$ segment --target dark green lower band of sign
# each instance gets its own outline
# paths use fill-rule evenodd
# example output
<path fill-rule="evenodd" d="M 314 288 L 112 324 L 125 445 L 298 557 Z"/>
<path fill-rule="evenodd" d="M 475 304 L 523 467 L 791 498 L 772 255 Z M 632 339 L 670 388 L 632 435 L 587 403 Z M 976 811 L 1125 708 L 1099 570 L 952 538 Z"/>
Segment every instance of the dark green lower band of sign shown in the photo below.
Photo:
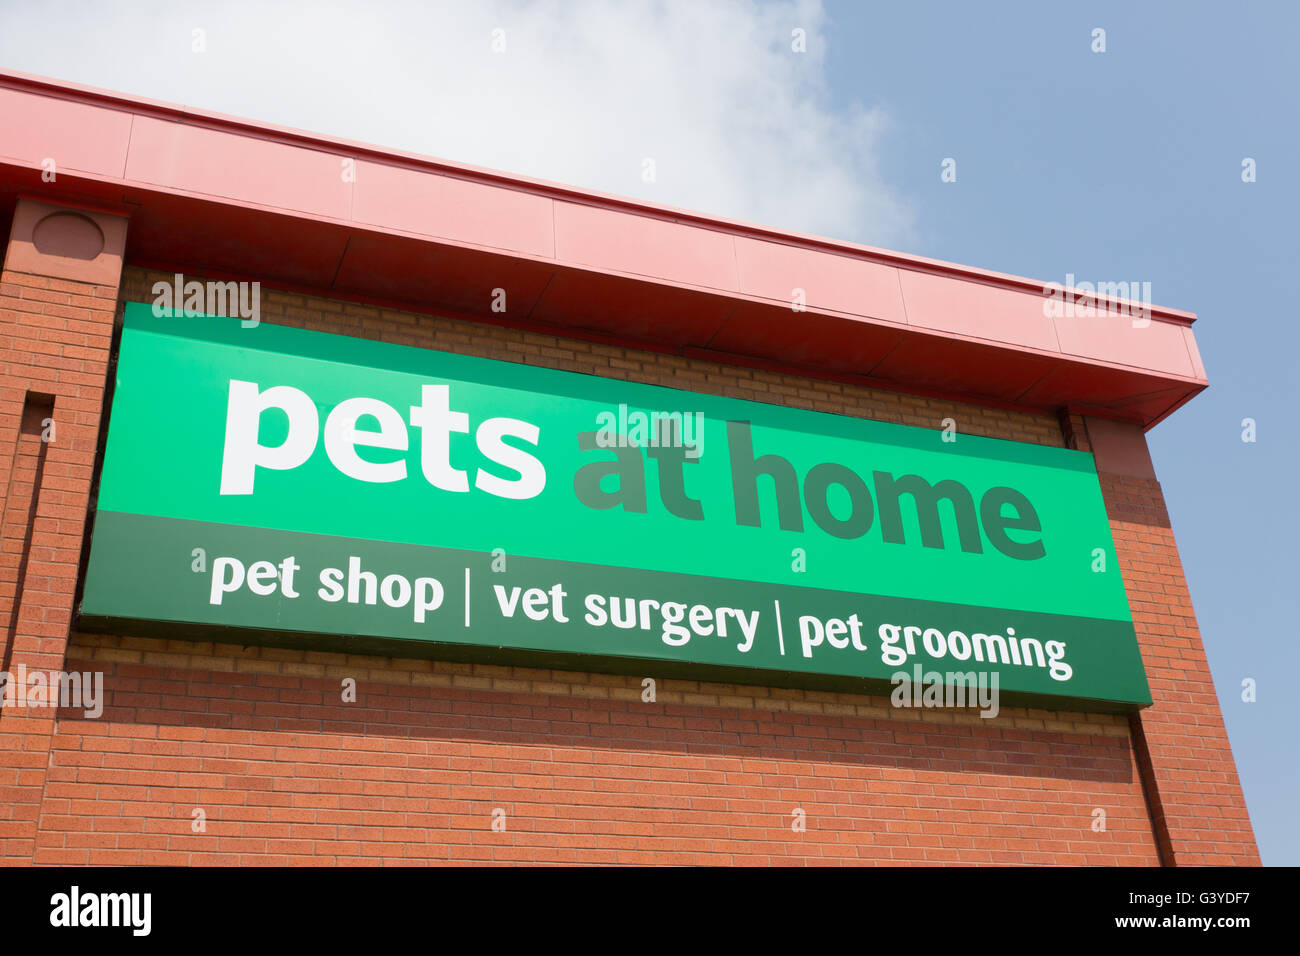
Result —
<path fill-rule="evenodd" d="M 309 647 L 317 650 L 568 666 L 582 662 L 583 669 L 882 692 L 899 673 L 949 685 L 982 675 L 1009 704 L 1021 699 L 1057 708 L 1128 711 L 1151 703 L 1131 623 L 988 608 L 540 559 L 100 511 L 97 516 L 81 611 L 83 627 L 118 630 L 124 622 L 175 622 L 168 636 Z"/>

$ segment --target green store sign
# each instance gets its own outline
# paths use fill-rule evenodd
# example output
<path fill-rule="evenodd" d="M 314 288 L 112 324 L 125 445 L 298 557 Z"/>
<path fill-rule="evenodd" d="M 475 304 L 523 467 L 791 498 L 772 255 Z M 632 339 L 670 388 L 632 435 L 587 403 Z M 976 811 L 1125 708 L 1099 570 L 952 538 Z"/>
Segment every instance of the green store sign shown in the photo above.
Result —
<path fill-rule="evenodd" d="M 963 675 L 985 675 L 1009 701 L 1124 711 L 1151 703 L 1092 457 L 1076 451 L 915 428 L 270 325 L 243 326 L 237 319 L 154 316 L 150 305 L 127 305 L 81 614 L 83 627 L 150 629 L 176 636 L 402 656 L 431 656 L 886 692 L 899 676 L 960 684 Z"/>

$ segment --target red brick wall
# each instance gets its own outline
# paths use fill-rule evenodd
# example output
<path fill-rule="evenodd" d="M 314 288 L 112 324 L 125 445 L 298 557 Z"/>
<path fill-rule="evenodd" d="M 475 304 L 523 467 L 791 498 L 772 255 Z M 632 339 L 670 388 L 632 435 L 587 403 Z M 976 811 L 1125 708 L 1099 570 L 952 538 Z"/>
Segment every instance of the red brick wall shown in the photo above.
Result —
<path fill-rule="evenodd" d="M 76 635 L 77 667 L 106 669 L 113 702 L 100 720 L 64 719 L 54 742 L 36 860 L 46 863 L 270 863 L 411 861 L 757 863 L 910 862 L 1154 864 L 1155 852 L 1124 719 L 1014 710 L 990 720 L 944 712 L 901 720 L 885 698 L 661 681 L 656 704 L 643 703 L 639 678 L 529 670 Z M 340 681 L 349 675 L 359 682 L 357 704 L 340 704 Z M 1096 807 L 1107 810 L 1107 832 L 1089 830 Z M 206 810 L 206 833 L 192 833 L 193 809 Z M 506 811 L 506 832 L 490 829 L 495 808 Z M 791 830 L 796 807 L 806 812 L 806 832 Z"/>
<path fill-rule="evenodd" d="M 1248 821 L 1233 817 L 1233 829 L 1193 835 L 1217 846 L 1193 857 L 1186 823 L 1202 811 L 1188 780 L 1175 776 L 1156 722 L 1142 725 L 1157 756 L 1144 764 L 1126 717 L 1005 708 L 994 720 L 956 711 L 895 711 L 884 697 L 660 680 L 656 703 L 641 701 L 641 678 L 74 633 L 67 667 L 104 671 L 110 700 L 100 720 L 63 713 L 49 745 L 34 860 L 40 863 L 314 863 L 389 862 L 1032 863 L 1158 864 L 1157 833 L 1179 862 L 1212 861 L 1211 852 L 1253 855 Z M 989 409 L 512 330 L 262 290 L 265 321 L 933 428 L 951 416 L 962 433 L 1064 445 L 1063 423 L 1053 417 Z M 1190 697 L 1168 718 L 1221 725 L 1216 704 L 1177 685 L 1171 695 Z M 1121 564 L 1153 533 L 1138 512 L 1116 518 Z M 1162 607 L 1168 577 L 1182 573 L 1175 567 L 1150 578 L 1135 563 L 1129 592 Z M 1155 652 L 1162 612 L 1135 605 L 1145 651 Z M 127 269 L 122 298 L 147 301 L 154 274 Z M 1218 771 L 1236 780 L 1226 740 L 1208 735 L 1204 744 Z M 1154 796 L 1163 810 L 1169 836 L 1153 826 L 1147 803 Z M 357 703 L 341 703 L 340 682 L 351 676 L 358 684 Z M 1171 691 L 1167 672 L 1153 670 L 1153 691 Z M 505 811 L 505 832 L 491 829 L 495 809 Z M 1182 653 L 1202 654 L 1191 622 L 1192 635 Z M 792 829 L 795 809 L 804 811 L 806 829 Z M 193 825 L 196 808 L 207 815 L 202 833 Z M 1094 829 L 1097 809 L 1105 812 L 1105 830 Z"/>
<path fill-rule="evenodd" d="M 0 668 L 61 668 L 65 657 L 93 471 L 118 288 L 4 270 L 0 275 L 0 495 Z M 0 715 L 0 863 L 32 861 L 55 722 L 51 711 L 5 708 Z M 53 441 L 42 440 L 46 417 L 54 419 Z"/>
<path fill-rule="evenodd" d="M 1259 864 L 1259 855 L 1159 483 L 1151 478 L 1103 474 L 1101 482 L 1154 703 L 1132 719 L 1140 764 L 1155 785 L 1153 807 L 1166 855 L 1179 865 L 1228 865 Z"/>

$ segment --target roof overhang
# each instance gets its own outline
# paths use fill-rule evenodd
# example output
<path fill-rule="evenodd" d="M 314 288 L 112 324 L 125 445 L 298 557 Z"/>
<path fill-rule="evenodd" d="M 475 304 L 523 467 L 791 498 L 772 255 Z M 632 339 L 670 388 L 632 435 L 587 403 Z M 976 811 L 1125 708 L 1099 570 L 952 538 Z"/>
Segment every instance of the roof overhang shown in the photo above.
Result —
<path fill-rule="evenodd" d="M 1191 329 L 1194 314 L 1142 303 L 1092 298 L 1032 280 L 689 212 L 0 70 L 0 230 L 20 196 L 129 214 L 128 264 L 260 282 L 264 285 L 611 342 L 819 377 L 1032 410 L 1069 410 L 1152 426 L 1208 385 Z M 506 312 L 493 312 L 496 289 L 505 289 Z M 49 159 L 57 165 L 53 183 L 41 177 Z"/>

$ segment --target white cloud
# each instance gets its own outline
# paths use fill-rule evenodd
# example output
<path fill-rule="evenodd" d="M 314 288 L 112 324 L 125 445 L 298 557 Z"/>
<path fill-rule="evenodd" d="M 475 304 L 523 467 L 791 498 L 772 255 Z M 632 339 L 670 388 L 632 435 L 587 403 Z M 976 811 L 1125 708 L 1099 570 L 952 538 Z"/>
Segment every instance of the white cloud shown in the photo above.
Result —
<path fill-rule="evenodd" d="M 62 4 L 45 1 L 0 11 L 0 62 L 6 67 L 699 211 L 880 246 L 897 246 L 909 234 L 911 212 L 880 179 L 875 162 L 888 122 L 881 109 L 832 109 L 826 87 L 821 33 L 826 21 L 819 2 L 601 2 L 292 4 L 256 3 Z M 793 53 L 790 38 L 797 27 L 807 33 L 807 53 Z M 192 52 L 194 29 L 205 30 L 206 52 Z M 505 52 L 493 52 L 493 30 L 504 30 Z M 646 159 L 654 161 L 655 183 L 642 180 Z"/>

